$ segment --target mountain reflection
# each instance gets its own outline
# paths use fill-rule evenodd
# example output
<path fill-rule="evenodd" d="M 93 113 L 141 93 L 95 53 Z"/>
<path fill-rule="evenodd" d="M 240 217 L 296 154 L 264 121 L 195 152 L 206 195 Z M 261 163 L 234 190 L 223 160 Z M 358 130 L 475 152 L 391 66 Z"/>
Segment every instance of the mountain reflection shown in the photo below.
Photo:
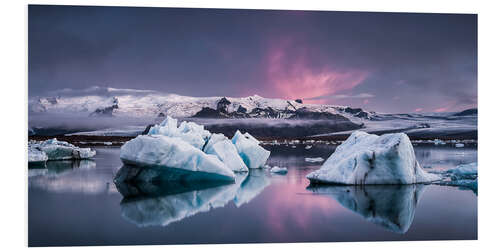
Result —
<path fill-rule="evenodd" d="M 135 224 L 140 227 L 155 226 L 165 226 L 201 212 L 206 212 L 215 208 L 223 207 L 232 201 L 238 207 L 249 202 L 256 197 L 270 184 L 270 180 L 264 170 L 252 170 L 247 173 L 237 173 L 235 183 L 231 184 L 184 183 L 115 183 L 118 190 L 124 197 L 120 204 L 122 217 Z"/>
<path fill-rule="evenodd" d="M 399 233 L 403 234 L 407 232 L 412 223 L 418 201 L 425 187 L 424 185 L 366 185 L 364 186 L 318 186 L 308 187 L 309 190 L 317 194 L 330 196 L 337 200 L 341 205 L 359 214 L 372 223 L 379 225 L 393 232 Z"/>

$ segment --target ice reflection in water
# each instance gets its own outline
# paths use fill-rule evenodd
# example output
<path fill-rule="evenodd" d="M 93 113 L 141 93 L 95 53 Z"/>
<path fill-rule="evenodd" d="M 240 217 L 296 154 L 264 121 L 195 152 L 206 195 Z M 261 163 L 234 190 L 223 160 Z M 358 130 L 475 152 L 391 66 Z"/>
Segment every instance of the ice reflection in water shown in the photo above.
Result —
<path fill-rule="evenodd" d="M 425 188 L 425 185 L 367 185 L 363 186 L 324 186 L 308 187 L 309 190 L 316 194 L 330 196 L 339 202 L 339 204 L 362 216 L 367 220 L 373 223 L 381 226 L 393 232 L 404 234 L 408 231 L 413 221 L 414 216 L 418 201 Z"/>
<path fill-rule="evenodd" d="M 237 173 L 235 183 L 217 186 L 204 183 L 184 184 L 179 183 L 175 184 L 161 183 L 156 184 L 150 183 L 116 183 L 117 188 L 124 197 L 120 204 L 122 217 L 135 224 L 140 227 L 155 226 L 165 226 L 202 212 L 207 212 L 213 209 L 226 206 L 231 201 L 238 207 L 248 202 L 257 196 L 270 184 L 269 178 L 265 170 L 252 170 L 248 173 Z"/>
<path fill-rule="evenodd" d="M 59 161 L 48 161 L 45 167 L 41 168 L 28 168 L 28 174 L 29 178 L 28 183 L 29 188 L 44 189 L 48 191 L 62 193 L 78 193 L 93 194 L 103 192 L 112 192 L 116 191 L 106 180 L 110 177 L 106 175 L 103 175 L 96 171 L 96 163 L 92 160 L 63 160 Z"/>

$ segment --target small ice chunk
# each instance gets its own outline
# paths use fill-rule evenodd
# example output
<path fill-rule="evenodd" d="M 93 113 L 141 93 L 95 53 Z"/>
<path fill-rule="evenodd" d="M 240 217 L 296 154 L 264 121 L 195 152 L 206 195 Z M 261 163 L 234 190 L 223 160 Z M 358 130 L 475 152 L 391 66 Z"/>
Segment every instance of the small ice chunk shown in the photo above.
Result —
<path fill-rule="evenodd" d="M 235 145 L 239 154 L 243 161 L 247 166 L 249 168 L 259 168 L 265 165 L 267 160 L 270 155 L 270 152 L 259 145 L 259 141 L 247 133 L 243 134 L 238 130 L 234 135 L 232 139 L 233 144 Z"/>
<path fill-rule="evenodd" d="M 286 167 L 281 167 L 275 166 L 271 168 L 270 171 L 271 173 L 282 174 L 286 174 L 288 171 Z"/>
<path fill-rule="evenodd" d="M 444 145 L 447 143 L 439 139 L 434 139 L 434 141 L 433 141 L 435 145 Z"/>
<path fill-rule="evenodd" d="M 360 131 L 356 131 L 351 134 L 349 138 L 336 148 L 335 152 L 330 156 L 320 169 L 311 173 L 306 176 L 312 183 L 325 183 L 363 185 L 366 184 L 402 184 L 425 183 L 440 180 L 439 176 L 425 172 L 420 166 L 416 159 L 413 147 L 407 135 L 403 133 L 387 134 L 380 136 Z"/>
<path fill-rule="evenodd" d="M 465 145 L 462 143 L 457 143 L 456 142 L 455 147 L 460 148 L 464 147 Z"/>
<path fill-rule="evenodd" d="M 312 145 L 309 145 L 305 146 L 305 149 L 308 150 L 312 148 Z"/>
<path fill-rule="evenodd" d="M 324 160 L 322 157 L 308 158 L 306 156 L 305 161 L 307 162 L 314 163 L 319 162 L 323 162 Z"/>
<path fill-rule="evenodd" d="M 447 171 L 447 173 L 449 173 L 457 177 L 465 177 L 475 175 L 479 174 L 478 173 L 477 169 L 478 165 L 476 161 L 472 163 L 459 165 L 456 167 Z"/>
<path fill-rule="evenodd" d="M 168 176 L 169 180 L 201 180 L 199 181 L 208 180 L 234 181 L 235 175 L 218 157 L 214 155 L 206 154 L 199 149 L 179 138 L 160 135 L 141 135 L 124 144 L 121 148 L 120 154 L 120 158 L 125 164 L 129 164 L 141 167 L 149 167 L 154 170 L 148 175 L 152 178 L 143 175 L 143 181 L 149 181 L 146 179 L 159 178 L 164 178 L 157 174 L 158 170 L 164 172 L 163 176 Z M 166 175 L 164 170 L 168 170 L 168 175 Z"/>

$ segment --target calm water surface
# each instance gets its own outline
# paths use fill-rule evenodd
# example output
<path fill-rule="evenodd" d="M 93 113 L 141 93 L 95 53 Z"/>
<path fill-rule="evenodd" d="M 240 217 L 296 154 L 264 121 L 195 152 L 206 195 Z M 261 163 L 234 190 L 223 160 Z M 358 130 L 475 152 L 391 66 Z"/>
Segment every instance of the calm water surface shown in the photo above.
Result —
<path fill-rule="evenodd" d="M 157 244 L 210 243 L 291 242 L 418 240 L 477 239 L 477 196 L 474 192 L 454 187 L 431 185 L 379 186 L 361 188 L 347 187 L 308 187 L 309 183 L 305 176 L 310 172 L 319 168 L 321 164 L 304 162 L 304 157 L 322 157 L 326 159 L 334 150 L 335 146 L 317 145 L 307 151 L 302 144 L 294 148 L 283 146 L 265 146 L 273 152 L 267 163 L 272 166 L 285 166 L 290 171 L 285 175 L 270 174 L 267 170 L 255 170 L 246 175 L 239 175 L 235 184 L 215 187 L 204 187 L 197 190 L 159 190 L 155 186 L 135 187 L 116 187 L 112 180 L 115 174 L 122 165 L 119 159 L 119 147 L 97 147 L 97 156 L 93 161 L 67 162 L 49 162 L 46 169 L 29 169 L 28 216 L 28 240 L 30 246 Z M 418 160 L 428 170 L 442 170 L 461 164 L 477 161 L 477 147 L 455 148 L 451 146 L 420 145 L 414 147 Z"/>

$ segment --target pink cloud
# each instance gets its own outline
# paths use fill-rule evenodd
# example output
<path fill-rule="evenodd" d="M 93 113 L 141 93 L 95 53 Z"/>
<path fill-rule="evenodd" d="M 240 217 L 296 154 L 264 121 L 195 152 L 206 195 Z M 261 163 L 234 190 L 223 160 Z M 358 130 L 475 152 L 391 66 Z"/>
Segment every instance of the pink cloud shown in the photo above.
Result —
<path fill-rule="evenodd" d="M 366 99 L 363 101 L 363 105 L 364 103 L 365 105 L 369 103 L 369 101 L 370 100 Z"/>
<path fill-rule="evenodd" d="M 448 107 L 440 107 L 442 108 L 438 108 L 433 111 L 437 112 L 444 112 L 448 110 L 450 108 Z"/>
<path fill-rule="evenodd" d="M 423 108 L 417 108 L 413 111 L 418 112 L 424 111 L 423 110 Z"/>
<path fill-rule="evenodd" d="M 266 64 L 267 66 L 267 75 L 273 91 L 276 96 L 280 98 L 291 99 L 299 98 L 304 99 L 333 94 L 351 89 L 362 83 L 368 75 L 368 72 L 360 70 L 352 69 L 347 70 L 327 66 L 319 67 L 313 67 L 309 58 L 310 52 L 309 48 L 293 46 L 292 41 L 289 39 L 276 43 L 280 46 L 271 46 L 268 55 Z M 310 100 L 308 102 L 324 103 L 324 99 Z"/>

